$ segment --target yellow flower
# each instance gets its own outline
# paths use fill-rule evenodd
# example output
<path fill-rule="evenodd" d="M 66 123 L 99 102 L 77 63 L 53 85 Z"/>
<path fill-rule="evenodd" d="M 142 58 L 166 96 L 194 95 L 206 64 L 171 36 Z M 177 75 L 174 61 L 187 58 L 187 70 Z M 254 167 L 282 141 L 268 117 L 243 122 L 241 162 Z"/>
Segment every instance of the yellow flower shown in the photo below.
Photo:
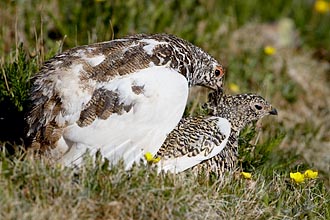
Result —
<path fill-rule="evenodd" d="M 247 172 L 241 172 L 241 175 L 246 179 L 251 179 L 252 176 L 251 173 Z"/>
<path fill-rule="evenodd" d="M 304 175 L 299 172 L 294 173 L 290 172 L 290 178 L 294 180 L 296 183 L 300 183 L 304 182 Z"/>
<path fill-rule="evenodd" d="M 234 83 L 229 83 L 229 88 L 232 92 L 237 93 L 241 90 L 240 89 L 238 85 Z"/>
<path fill-rule="evenodd" d="M 276 52 L 276 48 L 275 48 L 271 46 L 265 46 L 264 48 L 264 52 L 265 54 L 270 56 L 275 54 Z"/>
<path fill-rule="evenodd" d="M 326 2 L 328 1 L 320 0 L 316 0 L 314 6 L 315 11 L 317 11 L 319 13 L 325 13 L 329 11 L 330 11 L 330 3 Z"/>
<path fill-rule="evenodd" d="M 315 172 L 312 170 L 309 169 L 305 171 L 304 176 L 306 178 L 314 179 L 318 177 L 318 173 L 316 170 Z"/>
<path fill-rule="evenodd" d="M 152 154 L 149 152 L 148 152 L 144 154 L 144 156 L 148 163 L 158 163 L 160 161 L 160 157 L 158 157 L 154 158 Z"/>

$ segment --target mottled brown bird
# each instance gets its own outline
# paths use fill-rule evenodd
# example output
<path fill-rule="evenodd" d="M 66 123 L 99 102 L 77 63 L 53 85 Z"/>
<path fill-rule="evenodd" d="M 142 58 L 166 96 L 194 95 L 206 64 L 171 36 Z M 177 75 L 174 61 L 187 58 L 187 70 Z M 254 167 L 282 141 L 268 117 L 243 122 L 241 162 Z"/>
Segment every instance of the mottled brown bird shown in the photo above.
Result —
<path fill-rule="evenodd" d="M 158 165 L 159 171 L 163 170 L 178 173 L 191 168 L 198 171 L 214 172 L 217 176 L 227 170 L 232 170 L 236 165 L 238 149 L 238 139 L 240 130 L 250 123 L 267 115 L 277 115 L 277 112 L 263 97 L 253 94 L 226 95 L 221 92 L 214 92 L 209 95 L 209 101 L 207 105 L 211 115 L 206 116 L 188 117 L 181 120 L 177 126 L 168 136 L 157 154 L 161 159 Z"/>
<path fill-rule="evenodd" d="M 28 129 L 27 136 L 31 142 L 31 148 L 37 149 L 42 153 L 65 165 L 75 164 L 79 165 L 82 161 L 82 156 L 88 149 L 92 154 L 98 150 L 114 164 L 119 160 L 123 159 L 127 169 L 135 162 L 140 160 L 147 151 L 155 155 L 167 136 L 178 123 L 182 116 L 186 104 L 189 87 L 197 85 L 205 86 L 214 89 L 222 88 L 222 77 L 224 73 L 222 65 L 201 49 L 186 41 L 173 35 L 163 34 L 157 34 L 151 35 L 139 34 L 120 39 L 73 48 L 57 55 L 46 62 L 40 71 L 32 80 L 31 100 L 32 106 L 27 118 Z"/>

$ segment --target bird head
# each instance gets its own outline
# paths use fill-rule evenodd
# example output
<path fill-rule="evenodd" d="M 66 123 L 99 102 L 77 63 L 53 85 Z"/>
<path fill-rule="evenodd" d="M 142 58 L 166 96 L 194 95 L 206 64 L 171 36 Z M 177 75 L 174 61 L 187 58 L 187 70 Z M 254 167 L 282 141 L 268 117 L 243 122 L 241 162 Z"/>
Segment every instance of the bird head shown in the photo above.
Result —
<path fill-rule="evenodd" d="M 200 59 L 199 62 L 195 63 L 193 68 L 195 71 L 191 73 L 190 77 L 188 76 L 191 85 L 195 85 L 204 86 L 213 90 L 221 90 L 222 92 L 223 82 L 223 78 L 225 74 L 225 71 L 222 65 L 220 64 L 215 60 L 207 54 L 203 54 L 203 55 L 208 58 L 202 59 Z"/>
<path fill-rule="evenodd" d="M 277 110 L 267 101 L 262 97 L 258 95 L 254 94 L 225 95 L 218 91 L 209 94 L 209 101 L 206 107 L 211 110 L 211 114 L 217 116 L 225 118 L 229 120 L 231 124 L 239 130 L 246 126 L 248 124 L 252 122 L 260 119 L 268 115 L 278 115 Z"/>

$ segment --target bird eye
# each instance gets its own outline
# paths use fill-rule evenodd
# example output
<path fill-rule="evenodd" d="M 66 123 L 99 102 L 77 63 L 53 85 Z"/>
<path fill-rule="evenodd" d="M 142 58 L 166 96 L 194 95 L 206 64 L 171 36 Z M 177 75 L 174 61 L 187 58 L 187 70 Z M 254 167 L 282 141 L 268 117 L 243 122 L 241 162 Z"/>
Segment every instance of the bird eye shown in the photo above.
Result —
<path fill-rule="evenodd" d="M 224 74 L 224 71 L 222 67 L 221 66 L 217 66 L 215 70 L 215 76 L 218 77 L 220 76 L 221 78 Z"/>
<path fill-rule="evenodd" d="M 262 106 L 257 104 L 255 104 L 255 108 L 258 110 L 261 110 L 262 108 Z"/>

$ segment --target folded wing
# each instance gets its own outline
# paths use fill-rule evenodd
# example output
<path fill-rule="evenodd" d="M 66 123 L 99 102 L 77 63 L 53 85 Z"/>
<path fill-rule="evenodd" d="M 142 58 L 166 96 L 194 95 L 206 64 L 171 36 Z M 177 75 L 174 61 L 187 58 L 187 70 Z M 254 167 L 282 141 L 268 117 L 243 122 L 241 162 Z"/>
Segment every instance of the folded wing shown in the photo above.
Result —
<path fill-rule="evenodd" d="M 200 163 L 213 157 L 221 152 L 226 145 L 231 131 L 231 126 L 228 120 L 220 117 L 197 117 L 193 118 L 183 119 L 167 138 L 157 156 L 161 157 L 158 167 L 159 167 L 159 171 L 169 171 L 173 173 L 178 173 L 188 169 Z"/>
<path fill-rule="evenodd" d="M 72 164 L 80 165 L 81 161 L 81 157 L 87 149 L 93 152 L 99 149 L 104 157 L 108 158 L 113 163 L 117 163 L 119 159 L 123 159 L 127 169 L 135 162 L 138 162 L 147 151 L 155 155 L 167 136 L 176 125 L 182 116 L 185 106 L 188 94 L 188 84 L 185 78 L 173 70 L 163 67 L 150 67 L 127 76 L 104 84 L 96 90 L 84 109 L 82 110 L 79 118 L 76 123 L 65 128 L 63 135 L 64 140 L 69 143 L 75 143 L 60 161 L 65 165 Z M 73 157 L 71 151 L 75 152 Z"/>

